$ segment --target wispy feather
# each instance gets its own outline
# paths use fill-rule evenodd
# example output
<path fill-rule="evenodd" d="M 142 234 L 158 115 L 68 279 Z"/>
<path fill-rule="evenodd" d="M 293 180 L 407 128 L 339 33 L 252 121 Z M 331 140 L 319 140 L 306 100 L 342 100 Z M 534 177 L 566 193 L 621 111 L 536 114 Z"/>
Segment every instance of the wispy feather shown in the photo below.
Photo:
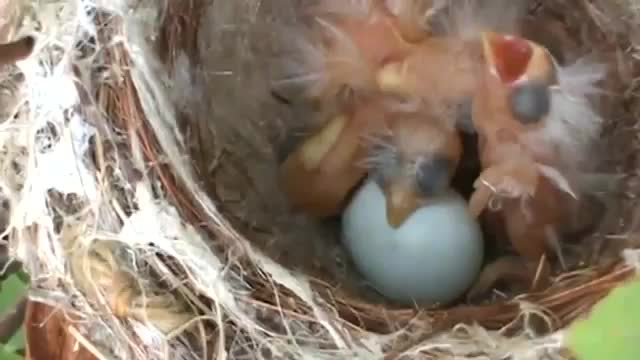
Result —
<path fill-rule="evenodd" d="M 552 88 L 551 105 L 551 111 L 545 126 L 539 130 L 527 134 L 525 142 L 540 154 L 551 150 L 557 153 L 556 157 L 563 167 L 572 168 L 578 168 L 586 161 L 592 159 L 589 149 L 595 140 L 599 137 L 603 122 L 603 118 L 598 114 L 591 102 L 590 96 L 603 93 L 597 84 L 606 75 L 606 67 L 600 63 L 590 62 L 583 58 L 572 64 L 565 67 L 557 66 L 558 85 Z"/>
<path fill-rule="evenodd" d="M 439 30 L 439 32 L 464 38 L 476 38 L 483 30 L 488 30 L 511 33 L 518 33 L 517 19 L 525 13 L 527 1 L 521 0 L 452 0 L 450 1 L 439 1 L 439 3 L 447 3 L 447 5 L 439 16 L 434 17 L 434 28 Z"/>

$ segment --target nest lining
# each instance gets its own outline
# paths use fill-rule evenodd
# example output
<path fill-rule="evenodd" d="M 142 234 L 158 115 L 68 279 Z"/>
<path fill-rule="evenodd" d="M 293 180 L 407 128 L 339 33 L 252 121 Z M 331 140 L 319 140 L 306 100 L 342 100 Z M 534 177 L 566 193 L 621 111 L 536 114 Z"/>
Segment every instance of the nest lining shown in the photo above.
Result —
<path fill-rule="evenodd" d="M 540 338 L 532 331 L 542 319 L 549 331 L 558 329 L 584 312 L 610 289 L 633 274 L 634 252 L 627 252 L 628 261 L 611 261 L 560 277 L 552 288 L 540 294 L 527 294 L 513 301 L 436 311 L 387 308 L 361 300 L 330 281 L 346 275 L 335 271 L 336 247 L 325 245 L 332 232 L 286 211 L 286 201 L 277 189 L 274 147 L 305 110 L 289 110 L 268 97 L 270 61 L 279 40 L 269 30 L 296 16 L 294 3 L 249 1 L 228 2 L 168 1 L 163 8 L 153 1 L 112 5 L 79 0 L 75 2 L 21 4 L 22 19 L 19 33 L 40 32 L 41 45 L 35 55 L 8 73 L 14 101 L 24 92 L 28 101 L 3 124 L 2 186 L 11 204 L 10 243 L 35 280 L 31 298 L 44 301 L 82 319 L 74 325 L 93 343 L 96 357 L 208 359 L 213 354 L 237 357 L 350 358 L 475 356 L 533 358 L 551 350 L 558 359 L 563 357 L 561 333 Z M 618 121 L 609 123 L 607 138 L 622 143 L 611 156 L 628 177 L 623 189 L 632 193 L 636 186 L 635 91 L 633 53 L 635 18 L 609 22 L 610 14 L 636 14 L 595 1 L 583 2 L 579 12 L 552 1 L 544 3 L 544 12 L 564 15 L 566 24 L 580 24 L 581 43 L 616 63 L 619 73 L 608 80 L 614 99 L 602 110 Z M 634 247 L 633 199 L 623 200 L 604 231 L 624 234 L 615 246 L 606 246 L 616 259 L 621 248 Z M 85 55 L 72 52 L 79 43 L 82 49 L 96 48 Z M 16 73 L 24 73 L 24 83 L 16 87 Z M 69 96 L 51 96 L 52 87 Z M 472 317 L 476 324 L 458 325 Z M 44 132 L 51 146 L 42 146 Z M 585 24 L 585 13 L 594 23 Z"/>

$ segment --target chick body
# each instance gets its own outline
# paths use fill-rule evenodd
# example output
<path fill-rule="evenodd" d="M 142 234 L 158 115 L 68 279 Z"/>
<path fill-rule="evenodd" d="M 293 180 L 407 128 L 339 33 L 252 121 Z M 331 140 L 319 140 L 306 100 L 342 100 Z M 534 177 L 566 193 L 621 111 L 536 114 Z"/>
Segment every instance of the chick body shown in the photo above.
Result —
<path fill-rule="evenodd" d="M 387 62 L 376 72 L 376 84 L 381 91 L 403 96 L 418 97 L 433 107 L 441 107 L 445 105 L 456 105 L 472 97 L 476 90 L 481 61 L 481 51 L 477 42 L 460 39 L 453 37 L 433 36 L 417 44 L 407 51 L 405 56 Z"/>
<path fill-rule="evenodd" d="M 383 1 L 371 1 L 357 5 L 347 2 L 334 2 L 310 8 L 309 12 L 315 16 L 316 21 L 315 32 L 320 35 L 323 79 L 322 83 L 311 91 L 309 96 L 321 103 L 330 103 L 346 89 L 365 93 L 377 90 L 375 80 L 377 70 L 387 62 L 403 58 L 413 47 L 427 36 L 426 31 L 407 20 L 407 16 L 399 17 L 393 14 Z"/>
<path fill-rule="evenodd" d="M 357 192 L 343 214 L 343 239 L 357 266 L 366 278 L 382 293 L 390 298 L 400 302 L 445 303 L 452 301 L 462 294 L 474 279 L 481 265 L 483 256 L 483 243 L 479 226 L 469 212 L 465 201 L 449 187 L 461 157 L 462 147 L 459 135 L 445 115 L 425 112 L 408 115 L 390 123 L 386 137 L 379 140 L 371 150 L 369 169 L 369 179 Z"/>
<path fill-rule="evenodd" d="M 563 105 L 558 105 L 563 101 L 557 66 L 549 52 L 540 45 L 519 37 L 488 32 L 483 34 L 483 46 L 487 67 L 483 72 L 473 107 L 473 120 L 479 136 L 479 150 L 483 171 L 475 184 L 477 188 L 470 201 L 473 214 L 480 214 L 493 196 L 499 206 L 498 211 L 484 213 L 490 224 L 503 228 L 506 235 L 523 262 L 519 267 L 516 262 L 499 260 L 484 270 L 493 274 L 483 274 L 470 293 L 477 294 L 487 290 L 500 277 L 515 277 L 531 279 L 533 290 L 546 284 L 550 273 L 549 258 L 557 256 L 563 236 L 579 230 L 571 219 L 581 199 L 574 193 L 565 177 L 566 171 L 576 165 L 565 161 L 572 156 L 562 153 L 571 148 L 566 144 L 585 145 L 578 141 L 581 132 L 570 133 L 564 138 L 553 136 L 556 129 L 574 121 L 567 113 L 581 116 L 590 115 L 588 105 L 581 101 Z"/>
<path fill-rule="evenodd" d="M 357 192 L 343 214 L 343 242 L 350 253 L 356 266 L 373 287 L 390 299 L 405 303 L 449 303 L 463 294 L 476 278 L 482 264 L 484 251 L 481 231 L 478 224 L 468 211 L 465 201 L 456 192 L 450 191 L 431 199 L 427 205 L 419 208 L 401 225 L 397 228 L 390 226 L 387 220 L 385 195 L 375 181 L 369 179 Z"/>

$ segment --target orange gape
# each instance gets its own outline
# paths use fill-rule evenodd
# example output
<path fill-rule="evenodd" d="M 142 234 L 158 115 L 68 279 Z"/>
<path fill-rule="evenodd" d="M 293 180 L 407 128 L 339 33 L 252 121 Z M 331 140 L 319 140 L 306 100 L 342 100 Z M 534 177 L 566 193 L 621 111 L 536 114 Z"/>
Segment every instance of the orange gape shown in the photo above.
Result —
<path fill-rule="evenodd" d="M 504 232 L 519 257 L 499 260 L 487 267 L 470 293 L 486 291 L 500 278 L 532 280 L 537 274 L 544 283 L 550 273 L 548 258 L 554 255 L 554 247 L 564 234 L 576 230 L 572 218 L 579 203 L 564 185 L 563 171 L 568 170 L 563 145 L 573 146 L 570 140 L 563 144 L 558 135 L 572 125 L 555 115 L 566 111 L 561 105 L 553 112 L 550 106 L 567 103 L 567 96 L 555 97 L 552 88 L 561 90 L 556 65 L 548 50 L 521 37 L 485 31 L 478 37 L 458 34 L 436 35 L 421 26 L 410 10 L 418 1 L 395 2 L 404 7 L 398 17 L 387 7 L 390 2 L 379 0 L 365 2 L 326 0 L 310 12 L 317 17 L 318 30 L 322 35 L 323 75 L 313 92 L 315 100 L 350 109 L 330 121 L 291 155 L 282 167 L 283 184 L 293 205 L 311 215 L 325 217 L 339 214 L 348 196 L 366 174 L 383 175 L 381 184 L 386 196 L 388 220 L 392 226 L 397 226 L 428 199 L 429 188 L 418 184 L 418 162 L 434 177 L 427 180 L 439 185 L 450 181 L 461 156 L 460 138 L 453 126 L 463 124 L 449 118 L 448 110 L 472 101 L 472 121 L 478 136 L 478 147 L 482 172 L 474 184 L 475 190 L 469 202 L 470 210 L 477 216 L 481 215 L 494 226 L 496 233 Z M 383 161 L 375 168 L 360 166 L 371 154 L 363 139 L 386 131 L 390 138 Z M 415 111 L 412 115 L 391 110 L 382 103 L 392 98 L 407 99 Z"/>
<path fill-rule="evenodd" d="M 533 42 L 518 38 L 488 33 L 483 36 L 484 51 L 487 62 L 487 70 L 474 100 L 473 119 L 480 138 L 479 149 L 483 171 L 475 184 L 476 190 L 470 200 L 471 211 L 479 216 L 489 204 L 491 198 L 495 196 L 499 203 L 498 211 L 485 213 L 492 226 L 501 227 L 514 249 L 522 258 L 522 262 L 499 260 L 486 268 L 468 295 L 473 296 L 490 289 L 494 282 L 502 278 L 527 278 L 531 280 L 537 275 L 539 281 L 532 285 L 543 285 L 550 276 L 548 258 L 554 255 L 553 247 L 562 235 L 571 230 L 571 212 L 576 200 L 541 173 L 540 165 L 554 165 L 554 159 L 548 155 L 542 156 L 526 145 L 525 137 L 530 133 L 544 128 L 548 121 L 550 101 L 542 101 L 535 97 L 552 96 L 531 86 L 531 100 L 536 106 L 525 107 L 525 103 L 513 107 L 513 95 L 517 86 L 524 87 L 533 84 L 553 85 L 555 81 L 554 65 L 548 52 Z M 503 190 L 508 194 L 499 194 Z"/>
<path fill-rule="evenodd" d="M 28 36 L 21 39 L 8 43 L 0 44 L 0 65 L 7 65 L 26 58 L 32 53 L 34 46 L 35 40 L 31 37 Z"/>

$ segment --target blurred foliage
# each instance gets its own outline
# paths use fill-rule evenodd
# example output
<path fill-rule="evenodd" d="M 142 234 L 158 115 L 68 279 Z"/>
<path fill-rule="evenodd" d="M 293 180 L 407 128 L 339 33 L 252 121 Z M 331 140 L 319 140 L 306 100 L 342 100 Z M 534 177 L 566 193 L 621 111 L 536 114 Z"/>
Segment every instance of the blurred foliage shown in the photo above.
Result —
<path fill-rule="evenodd" d="M 605 360 L 609 359 L 622 360 L 633 360 L 640 359 L 640 278 L 636 278 L 615 289 L 595 306 L 587 317 L 574 323 L 569 329 L 568 336 L 568 347 L 576 356 L 578 360 Z"/>
<path fill-rule="evenodd" d="M 26 294 L 28 287 L 28 277 L 25 273 L 18 271 L 11 274 L 3 274 L 3 278 L 0 284 L 0 315 L 4 321 L 0 321 L 0 327 L 11 326 L 5 316 L 13 311 L 19 311 L 17 307 Z M 26 340 L 24 326 L 22 325 L 14 332 L 6 343 L 0 345 L 0 359 L 4 360 L 23 359 L 23 356 L 19 354 L 24 352 Z"/>
<path fill-rule="evenodd" d="M 0 359 L 5 360 L 23 360 L 24 358 L 23 356 L 15 352 L 11 352 L 2 348 L 0 348 Z"/>

